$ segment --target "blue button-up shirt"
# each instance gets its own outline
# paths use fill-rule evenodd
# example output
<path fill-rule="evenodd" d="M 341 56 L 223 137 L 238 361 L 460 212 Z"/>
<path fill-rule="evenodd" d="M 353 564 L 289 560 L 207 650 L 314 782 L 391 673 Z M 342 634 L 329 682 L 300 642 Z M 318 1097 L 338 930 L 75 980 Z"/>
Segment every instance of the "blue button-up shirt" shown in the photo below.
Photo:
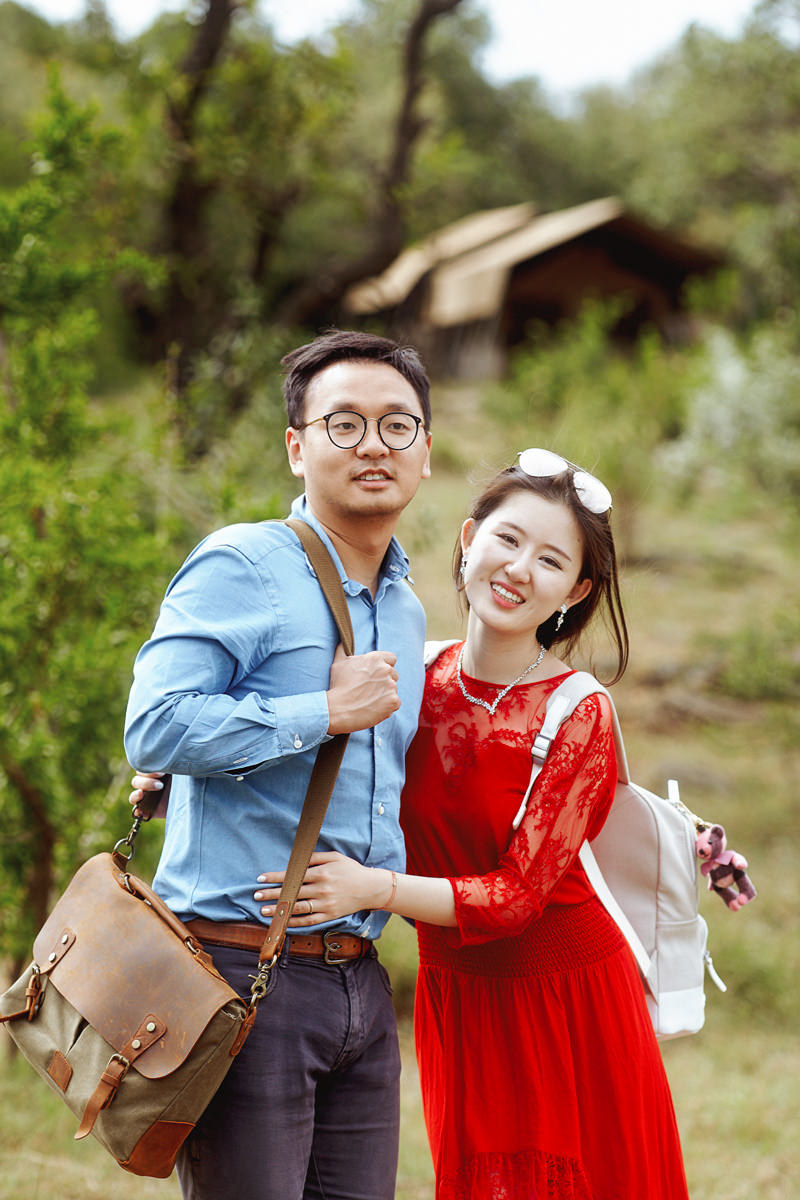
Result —
<path fill-rule="evenodd" d="M 281 522 L 233 525 L 211 535 L 193 551 L 168 588 L 154 632 L 137 657 L 126 719 L 125 749 L 136 769 L 173 772 L 163 851 L 154 882 L 155 889 L 182 920 L 197 916 L 219 921 L 263 919 L 253 895 L 261 872 L 285 869 L 318 745 L 329 736 L 326 690 L 339 633 L 309 562 L 296 536 Z M 374 727 L 351 734 L 317 848 L 339 851 L 368 865 L 403 870 L 405 857 L 398 812 L 406 752 L 416 729 L 423 686 L 424 612 L 407 581 L 408 560 L 394 539 L 386 553 L 374 599 L 366 586 L 348 579 L 331 542 L 301 496 L 291 510 L 315 529 L 331 552 L 345 590 L 358 654 L 384 648 L 397 655 L 401 709 Z M 375 938 L 389 914 L 364 912 L 323 925 Z"/>

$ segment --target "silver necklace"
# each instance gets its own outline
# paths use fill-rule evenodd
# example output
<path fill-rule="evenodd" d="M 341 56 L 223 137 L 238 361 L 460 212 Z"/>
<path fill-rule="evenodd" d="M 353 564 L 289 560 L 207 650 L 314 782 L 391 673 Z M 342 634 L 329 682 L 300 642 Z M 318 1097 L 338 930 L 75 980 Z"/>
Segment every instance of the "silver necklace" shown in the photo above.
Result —
<path fill-rule="evenodd" d="M 491 704 L 485 700 L 472 695 L 467 691 L 462 678 L 462 663 L 465 646 L 462 645 L 457 662 L 457 680 L 463 696 L 469 701 L 483 707 L 493 716 L 500 702 L 507 694 L 513 688 L 518 684 L 531 672 L 539 666 L 546 652 L 546 648 L 540 644 L 538 657 L 519 676 L 503 688 Z"/>

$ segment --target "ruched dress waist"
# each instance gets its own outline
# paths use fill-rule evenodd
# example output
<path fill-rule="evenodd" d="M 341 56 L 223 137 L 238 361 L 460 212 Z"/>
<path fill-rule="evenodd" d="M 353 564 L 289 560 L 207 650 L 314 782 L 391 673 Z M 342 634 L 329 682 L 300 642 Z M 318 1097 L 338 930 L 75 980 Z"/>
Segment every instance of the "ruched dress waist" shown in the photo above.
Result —
<path fill-rule="evenodd" d="M 618 953 L 625 942 L 621 933 L 596 896 L 576 905 L 550 905 L 519 934 L 474 945 L 457 946 L 458 931 L 417 922 L 417 929 L 420 964 L 457 972 L 487 976 L 518 977 L 566 972 L 599 962 Z"/>

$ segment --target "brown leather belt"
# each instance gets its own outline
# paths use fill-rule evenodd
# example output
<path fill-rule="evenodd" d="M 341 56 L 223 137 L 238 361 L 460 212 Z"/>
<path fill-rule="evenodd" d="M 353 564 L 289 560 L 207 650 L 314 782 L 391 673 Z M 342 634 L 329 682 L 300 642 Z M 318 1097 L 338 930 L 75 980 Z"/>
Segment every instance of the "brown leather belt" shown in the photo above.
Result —
<path fill-rule="evenodd" d="M 371 951 L 372 944 L 371 940 L 328 930 L 325 934 L 291 934 L 287 936 L 288 952 L 293 955 L 308 957 L 321 957 L 328 965 L 359 958 Z M 196 917 L 184 924 L 200 941 L 232 948 L 260 951 L 266 937 L 267 927 L 258 923 L 242 922 L 216 922 Z"/>

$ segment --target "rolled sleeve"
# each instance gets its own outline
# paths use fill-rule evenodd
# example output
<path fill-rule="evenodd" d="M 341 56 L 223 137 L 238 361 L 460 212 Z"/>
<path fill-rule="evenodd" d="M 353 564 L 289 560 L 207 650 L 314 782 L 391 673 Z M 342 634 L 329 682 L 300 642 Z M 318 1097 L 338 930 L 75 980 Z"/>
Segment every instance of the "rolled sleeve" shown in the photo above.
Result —
<path fill-rule="evenodd" d="M 281 753 L 286 755 L 314 747 L 327 738 L 327 732 L 330 719 L 326 693 L 320 692 L 284 697 L 275 700 L 276 728 Z"/>

